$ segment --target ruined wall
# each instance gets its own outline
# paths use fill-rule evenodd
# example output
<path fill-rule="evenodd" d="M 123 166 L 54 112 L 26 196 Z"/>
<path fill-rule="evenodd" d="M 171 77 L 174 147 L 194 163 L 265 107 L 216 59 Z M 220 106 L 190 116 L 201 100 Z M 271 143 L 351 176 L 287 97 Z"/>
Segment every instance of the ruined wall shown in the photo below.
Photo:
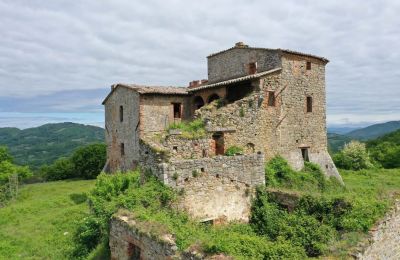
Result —
<path fill-rule="evenodd" d="M 369 260 L 400 259 L 400 201 L 397 200 L 392 210 L 370 230 L 368 238 L 361 246 L 358 251 L 353 254 L 356 259 L 365 260 Z"/>
<path fill-rule="evenodd" d="M 173 107 L 172 103 L 182 103 L 182 120 L 189 120 L 192 116 L 192 109 L 191 100 L 189 96 L 181 95 L 182 96 L 176 95 L 177 96 L 169 95 L 142 95 L 140 100 L 141 104 L 140 109 L 140 129 L 141 133 L 148 132 L 157 132 L 165 130 L 169 125 L 175 122 L 180 122 L 180 119 L 175 119 L 173 112 Z"/>
<path fill-rule="evenodd" d="M 140 163 L 141 167 L 148 169 L 164 184 L 183 192 L 184 195 L 179 207 L 185 210 L 193 217 L 200 219 L 213 219 L 240 220 L 247 221 L 250 210 L 250 199 L 256 185 L 261 185 L 265 184 L 264 162 L 264 154 L 257 154 L 233 156 L 217 156 L 209 158 L 193 159 L 180 160 L 162 157 L 162 153 L 158 153 L 151 147 L 141 141 L 141 159 Z"/>
<path fill-rule="evenodd" d="M 141 259 L 145 260 L 162 259 L 180 259 L 178 249 L 173 236 L 166 231 L 167 229 L 160 224 L 153 223 L 139 222 L 134 219 L 133 215 L 125 211 L 120 211 L 112 217 L 110 225 L 109 243 L 112 260 L 120 260 Z M 137 257 L 136 259 L 133 255 Z"/>
<path fill-rule="evenodd" d="M 213 83 L 247 75 L 249 74 L 248 69 L 248 64 L 252 62 L 257 62 L 257 72 L 260 72 L 280 67 L 280 59 L 278 51 L 272 50 L 261 49 L 253 48 L 234 48 L 234 49 L 212 56 L 208 57 L 208 77 L 209 83 Z"/>
<path fill-rule="evenodd" d="M 172 160 L 168 163 L 164 163 L 163 173 L 166 177 L 164 178 L 165 184 L 175 188 L 184 188 L 189 180 L 196 178 L 197 175 L 201 173 L 205 173 L 213 178 L 224 177 L 230 180 L 237 181 L 252 186 L 263 184 L 265 184 L 264 161 L 264 155 L 260 152 L 259 154 L 255 154 L 231 156 L 217 156 L 209 158 L 182 160 Z"/>
<path fill-rule="evenodd" d="M 179 134 L 175 135 L 167 135 L 164 140 L 161 141 L 161 143 L 164 147 L 174 159 L 195 159 L 212 156 L 213 154 L 211 135 L 209 134 L 203 138 L 193 139 L 189 139 L 183 138 Z"/>
<path fill-rule="evenodd" d="M 194 244 L 183 250 L 179 250 L 176 243 L 175 235 L 169 232 L 167 227 L 159 223 L 142 221 L 135 219 L 134 214 L 126 210 L 120 210 L 111 218 L 110 227 L 109 243 L 111 255 L 111 260 L 129 260 L 133 259 L 150 260 L 169 260 L 171 259 L 182 260 L 230 260 L 234 258 L 221 254 L 212 255 L 202 252 L 198 245 Z"/>
<path fill-rule="evenodd" d="M 137 92 L 124 88 L 117 88 L 105 103 L 105 121 L 107 153 L 108 164 L 110 171 L 127 170 L 135 167 L 139 158 L 139 141 L 137 128 L 139 117 L 139 95 Z M 123 106 L 123 121 L 120 123 L 120 106 Z M 124 143 L 125 156 L 121 155 L 121 143 Z"/>
<path fill-rule="evenodd" d="M 226 221 L 238 220 L 247 222 L 250 216 L 251 200 L 255 188 L 237 180 L 235 180 L 225 176 L 217 176 L 206 173 L 199 173 L 197 177 L 184 179 L 183 182 L 186 182 L 182 186 L 183 195 L 180 204 L 181 208 L 194 218 L 198 219 L 201 221 L 207 220 Z"/>

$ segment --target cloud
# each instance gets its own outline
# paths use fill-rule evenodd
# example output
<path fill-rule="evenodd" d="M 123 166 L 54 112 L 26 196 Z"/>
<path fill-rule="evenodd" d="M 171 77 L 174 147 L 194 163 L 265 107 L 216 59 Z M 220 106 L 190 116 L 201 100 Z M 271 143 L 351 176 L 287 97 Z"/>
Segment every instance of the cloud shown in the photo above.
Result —
<path fill-rule="evenodd" d="M 328 120 L 333 123 L 362 119 L 371 122 L 381 118 L 400 118 L 400 70 L 400 50 L 398 46 L 400 39 L 400 2 L 396 1 L 314 1 L 304 0 L 278 1 L 246 0 L 200 1 L 189 2 L 181 0 L 163 1 L 159 0 L 139 1 L 118 0 L 114 1 L 88 0 L 84 1 L 2 0 L 0 4 L 0 26 L 2 34 L 0 41 L 0 111 L 30 111 L 29 106 L 34 107 L 34 111 L 51 112 L 83 112 L 101 110 L 101 106 L 96 104 L 112 84 L 116 82 L 133 82 L 141 84 L 186 86 L 190 80 L 206 78 L 206 55 L 230 47 L 237 41 L 243 41 L 251 46 L 292 49 L 323 56 L 331 60 L 327 67 L 326 80 L 327 84 Z"/>

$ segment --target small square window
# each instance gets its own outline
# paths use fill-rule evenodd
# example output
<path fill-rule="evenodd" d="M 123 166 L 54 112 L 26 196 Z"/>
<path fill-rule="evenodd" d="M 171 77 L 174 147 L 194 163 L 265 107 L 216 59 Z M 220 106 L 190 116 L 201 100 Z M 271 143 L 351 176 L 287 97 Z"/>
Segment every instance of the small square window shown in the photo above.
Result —
<path fill-rule="evenodd" d="M 275 106 L 276 100 L 275 96 L 275 92 L 273 91 L 268 91 L 268 106 Z"/>
<path fill-rule="evenodd" d="M 307 61 L 306 65 L 306 69 L 309 70 L 311 70 L 311 62 L 309 61 Z"/>

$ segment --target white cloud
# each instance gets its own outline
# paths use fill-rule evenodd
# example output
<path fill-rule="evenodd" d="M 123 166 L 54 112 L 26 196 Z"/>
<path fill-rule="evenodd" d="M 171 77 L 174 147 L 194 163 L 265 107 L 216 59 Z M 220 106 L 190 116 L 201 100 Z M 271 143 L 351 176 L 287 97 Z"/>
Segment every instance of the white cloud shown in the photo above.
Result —
<path fill-rule="evenodd" d="M 312 1 L 308 0 L 274 1 L 251 0 L 195 1 L 172 0 L 129 1 L 125 0 L 108 1 L 88 0 L 84 1 L 0 0 L 0 27 L 2 35 L 0 39 L 0 97 L 40 98 L 69 90 L 85 90 L 108 89 L 111 84 L 117 82 L 131 82 L 158 85 L 186 85 L 189 81 L 206 77 L 206 55 L 230 47 L 237 41 L 243 41 L 252 46 L 293 49 L 328 57 L 331 61 L 327 67 L 327 85 L 328 119 L 334 123 L 351 114 L 351 120 L 356 120 L 358 116 L 372 122 L 378 117 L 400 119 L 400 70 L 400 50 L 398 46 L 400 39 L 400 1 Z M 75 111 L 80 109 L 102 109 L 94 103 L 81 106 L 77 99 L 71 99 L 69 104 L 62 103 L 64 108 Z M 38 110 L 57 109 L 57 102 L 53 108 L 47 104 Z M 0 111 L 5 109 L 0 103 Z"/>

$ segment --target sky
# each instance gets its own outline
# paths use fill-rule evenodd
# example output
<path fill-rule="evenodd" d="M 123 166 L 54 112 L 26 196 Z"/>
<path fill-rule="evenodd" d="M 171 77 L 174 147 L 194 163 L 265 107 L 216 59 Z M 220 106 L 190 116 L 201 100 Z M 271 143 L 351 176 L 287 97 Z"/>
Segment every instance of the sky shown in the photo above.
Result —
<path fill-rule="evenodd" d="M 206 55 L 231 47 L 241 40 L 250 46 L 259 47 L 290 49 L 325 57 L 329 59 L 326 71 L 327 101 L 327 118 L 329 126 L 359 126 L 400 119 L 400 18 L 400 1 L 331 0 L 319 1 L 292 0 L 270 1 L 263 0 L 181 1 L 84 0 L 80 1 L 49 0 L 0 0 L 0 127 L 11 126 L 26 128 L 47 123 L 70 121 L 102 126 L 104 122 L 104 112 L 101 102 L 110 90 L 110 85 L 118 82 L 157 85 L 187 86 L 189 81 L 207 78 Z"/>

